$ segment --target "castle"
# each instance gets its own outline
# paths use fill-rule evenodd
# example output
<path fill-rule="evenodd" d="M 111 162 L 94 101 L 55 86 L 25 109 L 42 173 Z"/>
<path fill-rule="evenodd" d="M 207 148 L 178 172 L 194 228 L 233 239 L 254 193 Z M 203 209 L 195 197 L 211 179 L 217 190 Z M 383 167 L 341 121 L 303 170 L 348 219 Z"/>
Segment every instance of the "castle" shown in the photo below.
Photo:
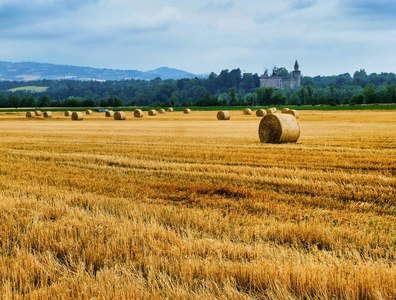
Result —
<path fill-rule="evenodd" d="M 281 89 L 288 88 L 295 89 L 300 87 L 300 83 L 301 71 L 299 71 L 299 66 L 297 60 L 295 62 L 294 69 L 289 76 L 268 76 L 267 72 L 260 77 L 260 87 L 273 87 L 276 89 Z"/>

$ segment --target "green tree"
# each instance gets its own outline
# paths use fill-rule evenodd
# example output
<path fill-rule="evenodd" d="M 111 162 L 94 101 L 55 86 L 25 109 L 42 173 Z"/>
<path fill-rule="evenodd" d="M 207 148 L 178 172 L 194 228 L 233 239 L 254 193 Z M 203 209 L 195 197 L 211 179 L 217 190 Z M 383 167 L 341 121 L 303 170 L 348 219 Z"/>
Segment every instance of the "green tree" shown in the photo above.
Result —
<path fill-rule="evenodd" d="M 316 103 L 316 98 L 314 96 L 314 87 L 313 89 L 312 85 L 307 85 L 306 88 L 307 95 L 306 96 L 306 103 L 310 105 L 315 105 Z"/>
<path fill-rule="evenodd" d="M 299 105 L 301 104 L 301 100 L 297 94 L 295 94 L 291 96 L 290 103 L 292 105 Z"/>
<path fill-rule="evenodd" d="M 0 95 L 0 107 L 6 107 L 8 106 L 8 102 L 6 98 L 1 94 Z"/>
<path fill-rule="evenodd" d="M 9 107 L 13 107 L 17 108 L 21 106 L 20 105 L 22 101 L 22 99 L 17 95 L 11 94 L 8 98 L 8 105 Z"/>
<path fill-rule="evenodd" d="M 364 102 L 364 96 L 360 94 L 361 95 L 354 95 L 351 99 L 350 103 L 351 105 L 356 104 L 363 104 Z"/>
<path fill-rule="evenodd" d="M 189 97 L 186 101 L 185 106 L 188 107 L 192 106 L 193 105 L 191 97 L 190 99 Z"/>
<path fill-rule="evenodd" d="M 114 107 L 118 107 L 123 106 L 123 103 L 121 99 L 119 98 L 114 98 L 113 101 L 113 105 Z"/>
<path fill-rule="evenodd" d="M 177 97 L 175 96 L 177 95 L 172 95 L 169 99 L 168 103 L 170 104 L 167 106 L 172 106 L 176 107 L 180 106 L 180 104 Z"/>
<path fill-rule="evenodd" d="M 396 103 L 396 84 L 393 84 L 386 86 L 386 97 L 388 101 L 386 102 L 392 103 Z"/>
<path fill-rule="evenodd" d="M 290 75 L 290 73 L 285 67 L 281 67 L 279 68 L 275 66 L 272 71 L 272 75 L 270 76 L 286 76 Z"/>
<path fill-rule="evenodd" d="M 233 106 L 237 105 L 238 100 L 237 98 L 236 89 L 234 88 L 230 88 L 229 93 L 229 105 Z"/>
<path fill-rule="evenodd" d="M 104 107 L 109 107 L 110 106 L 107 100 L 103 99 L 101 99 L 99 103 L 99 106 Z"/>
<path fill-rule="evenodd" d="M 22 101 L 21 106 L 24 107 L 36 107 L 36 101 L 34 97 L 32 96 L 24 96 L 22 99 Z"/>
<path fill-rule="evenodd" d="M 363 90 L 364 102 L 367 104 L 375 103 L 376 101 L 376 86 L 372 83 L 368 83 L 364 88 Z"/>
<path fill-rule="evenodd" d="M 288 98 L 284 95 L 283 91 L 279 90 L 272 94 L 271 99 L 271 104 L 278 105 L 285 105 Z"/>
<path fill-rule="evenodd" d="M 85 99 L 81 101 L 81 106 L 84 107 L 91 107 L 95 106 L 95 102 L 91 99 Z"/>
<path fill-rule="evenodd" d="M 261 106 L 266 106 L 271 104 L 271 97 L 274 92 L 274 87 L 263 87 L 261 88 L 257 88 L 256 90 L 256 94 L 257 104 Z"/>
<path fill-rule="evenodd" d="M 37 104 L 38 107 L 47 107 L 51 106 L 51 102 L 52 104 L 50 97 L 47 95 L 43 95 L 39 97 Z"/>
<path fill-rule="evenodd" d="M 300 88 L 297 93 L 299 98 L 299 104 L 297 105 L 305 104 L 308 96 L 308 92 L 307 91 L 304 87 L 300 87 Z"/>

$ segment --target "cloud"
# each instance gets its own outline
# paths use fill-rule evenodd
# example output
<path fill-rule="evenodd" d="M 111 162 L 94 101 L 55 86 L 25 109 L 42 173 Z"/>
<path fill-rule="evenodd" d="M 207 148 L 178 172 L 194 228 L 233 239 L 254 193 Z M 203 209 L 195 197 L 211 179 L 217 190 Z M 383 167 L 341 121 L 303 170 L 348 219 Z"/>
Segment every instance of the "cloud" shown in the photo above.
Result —
<path fill-rule="evenodd" d="M 227 11 L 233 8 L 234 4 L 231 2 L 227 2 L 211 1 L 206 5 L 201 7 L 200 10 L 200 11 L 204 12 L 217 13 Z"/>
<path fill-rule="evenodd" d="M 316 0 L 288 0 L 288 1 L 292 7 L 292 8 L 299 9 L 304 9 L 309 8 L 315 5 L 316 4 Z"/>
<path fill-rule="evenodd" d="M 17 19 L 27 20 L 30 22 L 38 18 L 49 17 L 54 17 L 65 14 L 70 12 L 74 12 L 84 7 L 102 2 L 99 0 L 43 0 L 39 1 L 19 0 L 0 0 L 0 12 L 1 24 L 7 23 L 10 19 L 12 24 Z"/>
<path fill-rule="evenodd" d="M 392 0 L 339 0 L 339 7 L 344 14 L 354 17 L 362 17 L 372 19 L 383 20 L 383 18 L 390 18 L 394 19 L 396 8 L 396 1 Z"/>

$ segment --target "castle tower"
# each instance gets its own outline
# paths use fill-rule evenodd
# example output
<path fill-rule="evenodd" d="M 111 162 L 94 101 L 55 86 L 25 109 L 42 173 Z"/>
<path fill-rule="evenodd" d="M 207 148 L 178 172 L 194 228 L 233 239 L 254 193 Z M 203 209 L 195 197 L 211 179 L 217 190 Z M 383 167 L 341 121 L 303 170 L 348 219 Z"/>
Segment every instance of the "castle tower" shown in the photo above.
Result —
<path fill-rule="evenodd" d="M 301 78 L 300 80 L 301 75 L 301 71 L 299 71 L 299 65 L 296 59 L 294 67 L 294 72 L 293 70 L 292 75 L 294 83 L 292 88 L 299 88 L 301 83 Z"/>

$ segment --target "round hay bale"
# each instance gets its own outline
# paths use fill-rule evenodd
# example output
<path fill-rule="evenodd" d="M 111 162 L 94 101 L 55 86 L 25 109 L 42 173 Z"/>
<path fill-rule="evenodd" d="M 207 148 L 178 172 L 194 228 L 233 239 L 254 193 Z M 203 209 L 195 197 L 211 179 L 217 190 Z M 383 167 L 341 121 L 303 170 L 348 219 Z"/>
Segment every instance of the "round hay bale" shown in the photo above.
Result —
<path fill-rule="evenodd" d="M 42 112 L 40 111 L 35 111 L 35 115 L 37 116 L 41 116 L 42 114 Z"/>
<path fill-rule="evenodd" d="M 289 114 L 269 114 L 263 117 L 259 125 L 259 132 L 258 130 L 260 141 L 263 143 L 279 143 L 296 142 L 300 135 L 300 126 L 298 120 L 293 116 Z"/>
<path fill-rule="evenodd" d="M 135 109 L 134 112 L 134 117 L 137 118 L 143 118 L 144 114 L 142 110 L 140 109 Z"/>
<path fill-rule="evenodd" d="M 170 107 L 166 110 L 169 112 L 173 112 L 173 108 L 171 107 Z"/>
<path fill-rule="evenodd" d="M 85 115 L 81 112 L 73 112 L 71 115 L 71 119 L 74 120 L 83 120 L 84 116 Z"/>
<path fill-rule="evenodd" d="M 252 110 L 250 108 L 246 108 L 243 110 L 243 114 L 246 115 L 251 115 L 252 114 Z"/>
<path fill-rule="evenodd" d="M 299 119 L 299 114 L 297 110 L 290 110 L 285 113 L 288 114 L 292 115 L 296 118 Z"/>
<path fill-rule="evenodd" d="M 148 115 L 151 116 L 156 116 L 157 115 L 157 111 L 154 109 L 152 109 L 148 111 Z"/>
<path fill-rule="evenodd" d="M 159 109 L 158 112 L 160 114 L 165 114 L 165 109 Z"/>
<path fill-rule="evenodd" d="M 126 113 L 123 111 L 117 111 L 115 112 L 114 113 L 114 120 L 125 120 L 126 118 Z"/>
<path fill-rule="evenodd" d="M 92 110 L 86 110 L 86 115 L 92 115 L 93 114 Z"/>
<path fill-rule="evenodd" d="M 186 114 L 190 114 L 191 112 L 192 111 L 188 108 L 184 109 L 183 113 Z"/>
<path fill-rule="evenodd" d="M 25 118 L 35 118 L 36 116 L 35 112 L 33 111 L 27 111 L 25 116 L 27 117 Z"/>
<path fill-rule="evenodd" d="M 72 112 L 70 111 L 66 111 L 63 113 L 65 114 L 63 115 L 68 117 L 72 115 Z"/>
<path fill-rule="evenodd" d="M 219 111 L 217 114 L 217 119 L 220 120 L 230 120 L 230 113 L 227 111 Z"/>
<path fill-rule="evenodd" d="M 258 109 L 256 112 L 256 116 L 259 117 L 265 117 L 263 116 L 267 115 L 267 113 L 265 109 Z"/>
<path fill-rule="evenodd" d="M 287 111 L 291 110 L 288 108 L 283 108 L 281 111 L 281 113 L 287 113 Z"/>
<path fill-rule="evenodd" d="M 277 111 L 278 110 L 274 107 L 271 108 L 267 109 L 266 110 L 267 114 L 275 114 Z"/>
<path fill-rule="evenodd" d="M 43 113 L 44 118 L 52 118 L 52 112 L 48 111 L 47 111 Z"/>
<path fill-rule="evenodd" d="M 105 114 L 106 117 L 114 117 L 115 114 L 114 111 L 110 110 L 108 111 L 106 111 Z"/>

